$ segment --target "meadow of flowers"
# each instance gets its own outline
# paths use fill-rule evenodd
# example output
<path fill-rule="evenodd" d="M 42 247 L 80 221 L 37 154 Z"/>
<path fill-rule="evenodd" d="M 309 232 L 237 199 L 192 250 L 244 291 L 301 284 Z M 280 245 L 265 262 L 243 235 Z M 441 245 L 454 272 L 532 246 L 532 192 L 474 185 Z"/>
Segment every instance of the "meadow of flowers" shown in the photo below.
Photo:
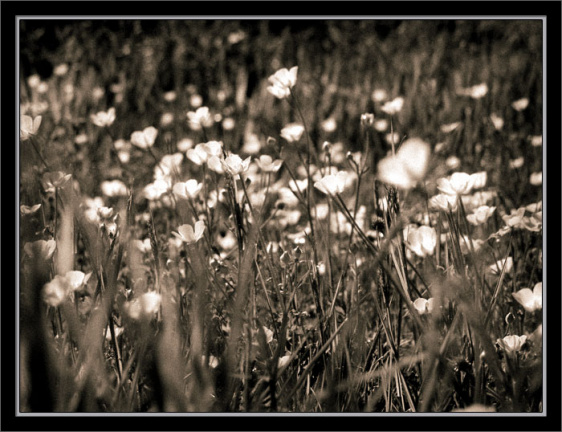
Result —
<path fill-rule="evenodd" d="M 22 21 L 20 49 L 20 336 L 19 403 L 21 412 L 253 412 L 286 413 L 542 412 L 543 406 L 542 21 L 326 21 L 289 26 L 266 21 L 114 21 Z"/>

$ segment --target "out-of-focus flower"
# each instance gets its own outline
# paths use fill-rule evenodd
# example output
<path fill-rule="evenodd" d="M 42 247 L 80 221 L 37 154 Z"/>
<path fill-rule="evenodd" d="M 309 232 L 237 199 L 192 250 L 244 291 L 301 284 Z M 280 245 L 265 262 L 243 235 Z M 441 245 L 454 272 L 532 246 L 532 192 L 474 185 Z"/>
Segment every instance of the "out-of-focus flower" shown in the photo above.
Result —
<path fill-rule="evenodd" d="M 404 98 L 402 97 L 398 97 L 390 101 L 386 102 L 381 108 L 382 111 L 389 115 L 395 115 L 401 111 L 403 107 L 404 103 Z"/>
<path fill-rule="evenodd" d="M 430 145 L 418 138 L 412 138 L 405 141 L 395 155 L 391 155 L 386 157 L 378 163 L 377 170 L 377 177 L 383 182 L 397 187 L 403 189 L 410 189 L 418 182 L 423 179 L 426 173 L 430 154 Z"/>
<path fill-rule="evenodd" d="M 231 117 L 226 117 L 222 122 L 222 128 L 227 131 L 230 131 L 234 129 L 236 124 L 235 120 Z"/>
<path fill-rule="evenodd" d="M 496 130 L 500 130 L 502 129 L 504 125 L 504 121 L 501 117 L 494 113 L 493 112 L 490 116 L 490 120 L 491 120 L 493 125 Z"/>
<path fill-rule="evenodd" d="M 160 119 L 160 123 L 159 123 L 161 127 L 165 128 L 171 125 L 174 121 L 175 117 L 173 113 L 169 112 L 166 112 L 161 115 Z"/>
<path fill-rule="evenodd" d="M 445 162 L 447 168 L 453 170 L 458 168 L 461 164 L 461 162 L 459 158 L 455 156 L 449 156 Z"/>
<path fill-rule="evenodd" d="M 48 172 L 43 175 L 42 182 L 42 186 L 46 193 L 51 193 L 55 192 L 55 189 L 62 187 L 69 181 L 72 176 L 71 174 L 65 174 L 59 171 L 57 172 Z"/>
<path fill-rule="evenodd" d="M 530 138 L 530 142 L 533 147 L 541 147 L 543 142 L 542 135 L 537 135 L 535 136 L 531 136 Z"/>
<path fill-rule="evenodd" d="M 417 298 L 413 303 L 414 308 L 418 311 L 418 313 L 422 315 L 427 313 L 431 313 L 433 311 L 434 307 L 434 300 L 433 298 L 427 299 L 421 298 Z"/>
<path fill-rule="evenodd" d="M 460 243 L 459 241 L 460 249 L 462 254 L 466 255 L 472 252 L 472 251 L 477 252 L 481 247 L 484 243 L 483 240 L 477 239 L 473 239 L 467 236 L 468 235 L 462 235 Z"/>
<path fill-rule="evenodd" d="M 525 214 L 525 208 L 522 207 L 517 209 L 512 209 L 509 215 L 503 215 L 502 218 L 508 227 L 512 227 L 515 228 L 519 227 L 522 222 L 523 218 Z"/>
<path fill-rule="evenodd" d="M 159 199 L 170 190 L 171 187 L 170 182 L 162 178 L 154 181 L 155 182 L 150 183 L 143 188 L 143 195 L 146 199 L 150 201 L 154 201 Z"/>
<path fill-rule="evenodd" d="M 147 238 L 143 240 L 133 240 L 133 244 L 140 252 L 144 254 L 150 252 L 152 248 L 151 245 L 150 239 Z"/>
<path fill-rule="evenodd" d="M 177 97 L 177 93 L 174 91 L 168 91 L 164 93 L 163 97 L 166 102 L 173 102 L 175 101 Z"/>
<path fill-rule="evenodd" d="M 69 68 L 67 63 L 61 63 L 55 67 L 53 71 L 54 75 L 59 76 L 63 76 L 67 73 Z"/>
<path fill-rule="evenodd" d="M 181 174 L 181 166 L 184 157 L 183 153 L 177 153 L 164 155 L 158 164 L 154 167 L 154 179 L 163 179 L 167 178 L 170 174 Z"/>
<path fill-rule="evenodd" d="M 501 260 L 499 260 L 495 263 L 490 266 L 489 267 L 489 271 L 490 270 L 492 274 L 499 275 L 503 272 L 505 267 L 505 273 L 511 273 L 511 272 L 513 268 L 513 258 L 511 257 L 506 257 L 505 259 Z"/>
<path fill-rule="evenodd" d="M 198 195 L 202 188 L 203 184 L 198 182 L 194 179 L 191 179 L 185 182 L 179 182 L 174 184 L 173 189 L 174 194 L 179 197 L 185 199 L 194 199 Z"/>
<path fill-rule="evenodd" d="M 148 291 L 137 298 L 130 301 L 125 304 L 125 309 L 130 318 L 134 320 L 137 320 L 144 316 L 148 318 L 157 313 L 159 310 L 161 302 L 161 295 L 153 291 Z"/>
<path fill-rule="evenodd" d="M 290 353 L 288 354 L 283 356 L 278 359 L 278 369 L 281 369 L 288 365 L 291 359 L 291 355 Z"/>
<path fill-rule="evenodd" d="M 490 207 L 485 205 L 479 207 L 475 210 L 473 214 L 467 215 L 467 219 L 470 224 L 477 226 L 485 223 L 489 218 L 495 211 L 496 207 Z"/>
<path fill-rule="evenodd" d="M 67 277 L 59 275 L 56 275 L 53 280 L 46 284 L 44 286 L 42 290 L 42 298 L 48 305 L 52 307 L 56 307 L 63 303 L 67 296 L 72 290 L 72 287 Z"/>
<path fill-rule="evenodd" d="M 526 311 L 531 313 L 537 310 L 542 309 L 542 281 L 534 285 L 533 291 L 528 288 L 524 288 L 512 294 L 512 295 L 519 304 L 521 304 Z"/>
<path fill-rule="evenodd" d="M 20 119 L 20 138 L 23 142 L 28 139 L 32 136 L 36 134 L 40 126 L 42 119 L 41 115 L 34 118 L 26 115 L 22 115 Z"/>
<path fill-rule="evenodd" d="M 305 129 L 303 125 L 296 123 L 290 123 L 283 128 L 279 135 L 287 141 L 291 143 L 299 141 L 303 134 Z"/>
<path fill-rule="evenodd" d="M 189 102 L 191 106 L 191 107 L 196 108 L 196 109 L 201 107 L 203 103 L 203 99 L 201 95 L 197 94 L 194 94 L 190 96 Z"/>
<path fill-rule="evenodd" d="M 35 213 L 41 206 L 41 204 L 37 204 L 32 206 L 20 205 L 20 211 L 21 215 L 29 215 Z"/>
<path fill-rule="evenodd" d="M 523 335 L 523 336 L 511 335 L 497 340 L 498 345 L 508 354 L 512 354 L 516 353 L 521 350 L 527 339 L 527 336 Z"/>
<path fill-rule="evenodd" d="M 436 246 L 437 238 L 436 232 L 434 228 L 426 226 L 421 226 L 418 228 L 412 229 L 408 232 L 407 243 L 410 249 L 417 255 L 422 258 L 433 254 Z"/>
<path fill-rule="evenodd" d="M 198 131 L 203 128 L 207 128 L 212 126 L 214 122 L 213 118 L 210 113 L 209 108 L 205 106 L 196 109 L 196 111 L 190 111 L 187 113 L 188 123 L 192 130 Z"/>
<path fill-rule="evenodd" d="M 512 108 L 517 111 L 522 111 L 528 107 L 529 103 L 529 99 L 527 98 L 522 98 L 515 101 L 511 104 Z"/>
<path fill-rule="evenodd" d="M 129 192 L 127 187 L 122 181 L 118 180 L 113 180 L 109 181 L 105 181 L 101 183 L 100 187 L 103 195 L 110 197 L 118 197 L 127 196 Z"/>
<path fill-rule="evenodd" d="M 183 242 L 187 244 L 193 244 L 200 240 L 205 230 L 205 225 L 204 221 L 197 221 L 193 227 L 189 224 L 185 224 L 178 227 L 178 232 L 172 232 L 172 234 Z"/>
<path fill-rule="evenodd" d="M 38 240 L 24 245 L 24 251 L 27 256 L 31 258 L 47 260 L 51 258 L 54 254 L 56 247 L 56 241 L 52 239 L 46 241 L 44 240 Z"/>
<path fill-rule="evenodd" d="M 136 131 L 131 134 L 130 140 L 131 144 L 132 144 L 142 149 L 146 149 L 153 146 L 155 142 L 158 132 L 159 131 L 155 128 L 151 126 L 146 128 L 141 131 Z"/>
<path fill-rule="evenodd" d="M 115 120 L 116 116 L 116 111 L 114 107 L 110 107 L 107 111 L 101 111 L 91 115 L 90 117 L 92 122 L 97 126 L 102 127 L 108 127 L 112 125 Z"/>
<path fill-rule="evenodd" d="M 389 123 L 387 119 L 376 119 L 374 123 L 374 129 L 379 132 L 384 132 L 388 129 L 389 125 Z"/>
<path fill-rule="evenodd" d="M 341 193 L 345 190 L 347 179 L 348 181 L 348 173 L 344 171 L 339 171 L 336 175 L 332 175 L 332 174 L 324 176 L 322 179 L 314 183 L 314 187 L 319 190 L 323 193 L 329 195 L 335 195 Z"/>
<path fill-rule="evenodd" d="M 480 99 L 484 97 L 488 92 L 488 87 L 486 83 L 483 83 L 476 85 L 466 88 L 458 90 L 458 94 L 463 96 L 467 96 L 473 99 Z"/>
<path fill-rule="evenodd" d="M 361 115 L 361 125 L 364 127 L 369 127 L 373 126 L 375 118 L 373 113 L 365 113 Z"/>
<path fill-rule="evenodd" d="M 193 147 L 194 143 L 193 139 L 187 138 L 182 138 L 177 144 L 177 150 L 183 153 L 187 152 L 187 150 Z"/>
<path fill-rule="evenodd" d="M 36 91 L 41 94 L 43 94 L 47 93 L 49 89 L 49 85 L 46 82 L 42 81 L 41 81 L 36 88 Z M 68 87 L 65 86 L 64 91 L 68 96 Z"/>
<path fill-rule="evenodd" d="M 388 94 L 386 90 L 382 89 L 375 89 L 371 95 L 371 98 L 373 102 L 382 102 L 388 99 Z"/>
<path fill-rule="evenodd" d="M 290 69 L 284 68 L 280 69 L 268 78 L 268 80 L 271 85 L 267 87 L 267 91 L 279 99 L 287 98 L 290 94 L 291 90 L 295 85 L 297 81 L 298 66 L 295 66 Z"/>
<path fill-rule="evenodd" d="M 475 178 L 468 174 L 460 172 L 456 172 L 447 178 L 440 178 L 437 182 L 437 188 L 443 193 L 450 195 L 466 195 L 470 193 L 473 187 Z"/>
<path fill-rule="evenodd" d="M 233 176 L 242 174 L 248 170 L 251 160 L 250 156 L 244 160 L 239 156 L 235 154 L 231 154 L 223 160 L 221 160 L 221 163 L 225 172 L 226 172 Z"/>
<path fill-rule="evenodd" d="M 447 211 L 452 210 L 450 211 L 455 211 L 457 208 L 457 197 L 454 195 L 443 194 L 439 194 L 432 197 L 429 201 L 430 208 L 438 210 Z"/>
<path fill-rule="evenodd" d="M 529 180 L 530 184 L 534 186 L 538 186 L 542 185 L 542 172 L 539 171 L 531 174 Z"/>
<path fill-rule="evenodd" d="M 256 163 L 260 169 L 264 172 L 277 172 L 280 168 L 283 162 L 281 159 L 275 160 L 270 156 L 268 155 L 261 155 L 258 160 L 256 158 Z"/>
<path fill-rule="evenodd" d="M 335 131 L 337 127 L 337 123 L 335 119 L 332 117 L 326 119 L 321 123 L 321 127 L 323 131 L 327 133 L 331 133 Z"/>
<path fill-rule="evenodd" d="M 254 155 L 260 152 L 262 144 L 259 138 L 256 134 L 251 133 L 246 135 L 244 139 L 244 143 L 241 149 L 241 153 L 248 155 Z"/>
<path fill-rule="evenodd" d="M 509 167 L 513 169 L 517 169 L 522 167 L 524 164 L 525 159 L 524 158 L 523 156 L 520 157 L 509 161 Z"/>
<path fill-rule="evenodd" d="M 39 75 L 38 74 L 34 74 L 30 76 L 29 76 L 27 80 L 27 82 L 28 86 L 32 89 L 36 89 L 39 85 L 41 83 L 41 79 Z"/>
<path fill-rule="evenodd" d="M 72 290 L 77 291 L 81 290 L 87 284 L 89 280 L 92 275 L 92 271 L 86 274 L 80 271 L 68 271 L 65 275 L 69 283 Z"/>
<path fill-rule="evenodd" d="M 454 123 L 445 124 L 440 127 L 441 132 L 445 133 L 449 133 L 457 129 L 462 123 L 460 122 L 452 122 Z"/>

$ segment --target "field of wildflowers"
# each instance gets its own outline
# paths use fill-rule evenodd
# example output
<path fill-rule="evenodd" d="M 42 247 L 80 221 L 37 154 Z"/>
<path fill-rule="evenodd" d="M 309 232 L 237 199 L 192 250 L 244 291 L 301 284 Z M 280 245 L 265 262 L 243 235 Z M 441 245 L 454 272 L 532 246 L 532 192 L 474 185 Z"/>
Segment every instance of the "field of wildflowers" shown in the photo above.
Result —
<path fill-rule="evenodd" d="M 543 35 L 542 20 L 472 21 L 353 21 L 285 22 L 220 20 L 184 21 L 23 21 L 20 30 L 20 335 L 19 404 L 21 412 L 378 413 L 457 412 L 538 413 L 543 410 L 543 233 L 542 229 Z"/>

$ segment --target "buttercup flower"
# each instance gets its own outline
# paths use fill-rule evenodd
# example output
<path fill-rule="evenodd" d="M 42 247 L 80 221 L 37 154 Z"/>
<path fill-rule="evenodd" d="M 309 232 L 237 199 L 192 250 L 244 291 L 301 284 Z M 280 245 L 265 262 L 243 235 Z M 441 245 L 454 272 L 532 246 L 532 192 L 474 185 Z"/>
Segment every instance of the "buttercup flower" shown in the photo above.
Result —
<path fill-rule="evenodd" d="M 457 208 L 457 200 L 456 196 L 452 195 L 444 194 L 439 194 L 432 197 L 429 201 L 430 208 L 438 210 L 447 211 L 452 210 L 450 211 L 455 211 Z"/>
<path fill-rule="evenodd" d="M 200 130 L 204 127 L 210 127 L 213 125 L 214 121 L 211 115 L 208 107 L 203 106 L 198 108 L 195 112 L 191 111 L 187 113 L 188 123 L 192 130 Z"/>
<path fill-rule="evenodd" d="M 427 226 L 421 226 L 418 228 L 414 228 L 409 231 L 407 238 L 408 245 L 413 252 L 420 257 L 424 257 L 433 254 L 436 246 L 437 238 L 435 229 Z"/>
<path fill-rule="evenodd" d="M 42 298 L 48 305 L 52 307 L 56 307 L 63 303 L 67 296 L 69 292 L 71 292 L 72 288 L 68 279 L 64 276 L 56 275 L 54 279 L 50 282 L 45 285 L 42 290 Z"/>
<path fill-rule="evenodd" d="M 156 138 L 158 134 L 158 130 L 151 126 L 146 128 L 141 131 L 136 131 L 131 134 L 130 140 L 131 144 L 132 144 L 142 149 L 146 149 L 153 146 Z"/>
<path fill-rule="evenodd" d="M 377 170 L 377 177 L 383 182 L 397 187 L 403 189 L 410 189 L 419 181 L 423 179 L 426 173 L 430 152 L 430 145 L 418 138 L 412 138 L 405 141 L 395 155 L 391 155 L 386 157 L 378 163 Z"/>
<path fill-rule="evenodd" d="M 519 304 L 521 304 L 526 311 L 531 313 L 537 310 L 542 309 L 542 281 L 534 285 L 533 291 L 528 288 L 524 288 L 512 294 L 512 295 Z"/>
<path fill-rule="evenodd" d="M 115 108 L 111 107 L 107 112 L 101 111 L 90 116 L 91 120 L 96 126 L 103 127 L 111 126 L 116 118 Z"/>
<path fill-rule="evenodd" d="M 505 350 L 508 354 L 513 354 L 521 350 L 527 339 L 527 336 L 523 335 L 523 336 L 511 335 L 497 340 L 498 345 Z"/>
<path fill-rule="evenodd" d="M 249 167 L 251 160 L 250 156 L 244 160 L 239 156 L 234 154 L 231 154 L 223 160 L 221 160 L 221 163 L 225 172 L 226 172 L 233 176 L 241 174 L 247 171 Z"/>
<path fill-rule="evenodd" d="M 51 193 L 55 192 L 55 189 L 64 186 L 70 179 L 72 175 L 70 174 L 65 174 L 59 171 L 57 172 L 48 172 L 43 175 L 42 183 L 44 189 L 46 193 Z"/>
<path fill-rule="evenodd" d="M 277 71 L 267 79 L 271 85 L 267 87 L 267 91 L 279 99 L 287 98 L 290 94 L 291 90 L 296 83 L 297 79 L 298 66 L 294 66 L 289 71 L 287 68 L 283 68 Z"/>
<path fill-rule="evenodd" d="M 56 241 L 52 239 L 47 241 L 43 240 L 38 240 L 31 243 L 26 243 L 24 246 L 24 250 L 25 254 L 32 258 L 36 259 L 40 258 L 46 260 L 50 259 L 53 255 L 55 251 L 56 247 Z"/>
<path fill-rule="evenodd" d="M 34 118 L 26 115 L 22 115 L 20 119 L 20 138 L 23 142 L 28 139 L 32 136 L 36 134 L 38 129 L 40 126 L 42 119 L 41 115 Z"/>
<path fill-rule="evenodd" d="M 511 273 L 511 272 L 513 268 L 513 259 L 512 257 L 508 257 L 502 260 L 498 260 L 494 265 L 489 266 L 489 268 L 492 274 L 500 275 L 504 269 L 505 266 L 505 273 Z"/>
<path fill-rule="evenodd" d="M 485 223 L 491 215 L 492 215 L 496 208 L 494 207 L 489 207 L 485 205 L 479 207 L 475 210 L 473 214 L 467 215 L 467 219 L 470 224 L 477 226 Z"/>
<path fill-rule="evenodd" d="M 443 193 L 450 195 L 466 195 L 470 193 L 473 188 L 475 178 L 468 174 L 460 172 L 457 172 L 452 174 L 449 178 L 442 178 L 437 181 L 437 188 Z"/>
<path fill-rule="evenodd" d="M 264 172 L 277 172 L 280 168 L 283 162 L 283 161 L 279 159 L 274 161 L 272 157 L 268 155 L 261 155 L 258 160 L 256 158 L 256 163 L 260 169 Z"/>
<path fill-rule="evenodd" d="M 322 179 L 314 183 L 314 187 L 319 190 L 325 194 L 330 195 L 335 195 L 344 191 L 346 186 L 346 182 L 348 178 L 348 173 L 344 171 L 339 171 L 336 175 L 332 175 L 332 174 L 324 176 Z"/>
<path fill-rule="evenodd" d="M 487 180 L 487 172 L 485 171 L 481 171 L 483 172 L 478 172 L 470 175 L 472 183 L 472 188 L 473 190 L 480 189 L 486 186 Z"/>
<path fill-rule="evenodd" d="M 475 85 L 468 88 L 462 89 L 458 91 L 459 96 L 460 95 L 467 96 L 473 99 L 480 99 L 484 97 L 488 92 L 488 87 L 486 83 L 480 83 L 482 84 Z"/>
<path fill-rule="evenodd" d="M 113 180 L 111 181 L 105 181 L 101 183 L 100 187 L 102 192 L 104 196 L 110 197 L 127 196 L 128 192 L 128 188 L 126 186 L 122 181 L 118 180 Z"/>
<path fill-rule="evenodd" d="M 203 184 L 198 182 L 194 179 L 191 179 L 185 182 L 181 182 L 174 184 L 173 189 L 174 194 L 179 197 L 185 199 L 193 199 L 198 195 L 202 188 Z"/>
<path fill-rule="evenodd" d="M 529 103 L 529 99 L 527 98 L 522 98 L 513 102 L 511 105 L 516 111 L 522 111 L 528 107 Z"/>
<path fill-rule="evenodd" d="M 534 186 L 538 186 L 542 185 L 542 172 L 539 171 L 531 174 L 529 180 L 530 184 Z"/>
<path fill-rule="evenodd" d="M 92 274 L 92 272 L 85 274 L 80 271 L 70 271 L 65 274 L 66 279 L 67 279 L 72 290 L 77 291 L 81 289 L 86 285 Z"/>
<path fill-rule="evenodd" d="M 493 125 L 496 130 L 500 130 L 503 128 L 504 124 L 504 120 L 496 114 L 494 113 L 493 112 L 490 116 L 490 120 L 491 120 Z"/>
<path fill-rule="evenodd" d="M 205 225 L 204 221 L 197 221 L 193 228 L 190 224 L 185 224 L 178 227 L 178 232 L 171 232 L 174 236 L 182 241 L 187 244 L 193 244 L 200 240 L 205 230 Z"/>
<path fill-rule="evenodd" d="M 417 311 L 421 314 L 431 313 L 433 311 L 434 305 L 434 300 L 433 298 L 427 299 L 421 298 L 417 298 L 413 303 L 414 306 Z"/>
<path fill-rule="evenodd" d="M 403 107 L 404 102 L 404 98 L 400 97 L 398 97 L 390 101 L 386 102 L 381 108 L 382 111 L 389 115 L 395 115 L 401 111 Z"/>
<path fill-rule="evenodd" d="M 291 143 L 299 141 L 303 134 L 305 129 L 303 125 L 296 123 L 290 123 L 283 128 L 279 135 L 287 141 Z"/>

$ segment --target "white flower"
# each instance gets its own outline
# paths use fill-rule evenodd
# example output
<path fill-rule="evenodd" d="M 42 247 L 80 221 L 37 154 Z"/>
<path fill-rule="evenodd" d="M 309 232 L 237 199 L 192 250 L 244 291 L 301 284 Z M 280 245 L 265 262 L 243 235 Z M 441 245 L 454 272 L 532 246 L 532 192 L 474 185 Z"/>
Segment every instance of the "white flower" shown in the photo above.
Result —
<path fill-rule="evenodd" d="M 512 295 L 518 303 L 520 303 L 527 312 L 533 312 L 537 310 L 542 309 L 542 281 L 534 285 L 533 291 L 528 288 L 524 288 L 512 294 Z"/>
<path fill-rule="evenodd" d="M 32 117 L 26 115 L 22 115 L 20 119 L 20 140 L 24 141 L 28 139 L 32 136 L 36 134 L 38 129 L 40 126 L 42 120 L 42 116 L 38 116 L 32 119 Z"/>
<path fill-rule="evenodd" d="M 344 171 L 339 171 L 336 175 L 332 175 L 332 174 L 324 176 L 322 179 L 314 183 L 314 187 L 319 190 L 325 194 L 330 195 L 335 195 L 341 193 L 345 190 L 346 184 L 348 177 L 348 173 Z"/>
<path fill-rule="evenodd" d="M 107 127 L 112 125 L 116 117 L 116 113 L 115 108 L 111 107 L 108 111 L 101 111 L 95 114 L 90 115 L 91 120 L 96 126 L 103 127 Z"/>
<path fill-rule="evenodd" d="M 474 99 L 480 99 L 484 97 L 488 92 L 488 87 L 486 83 L 480 83 L 482 84 L 475 85 L 471 87 L 459 90 L 458 94 L 470 97 Z"/>
<path fill-rule="evenodd" d="M 148 184 L 143 190 L 143 195 L 147 200 L 152 201 L 157 200 L 170 190 L 170 183 L 163 179 L 158 179 L 153 182 Z"/>
<path fill-rule="evenodd" d="M 420 226 L 419 228 L 410 230 L 407 237 L 407 241 L 408 245 L 413 252 L 420 257 L 424 257 L 433 254 L 436 246 L 437 238 L 436 232 L 434 228 L 426 226 Z"/>
<path fill-rule="evenodd" d="M 335 131 L 337 127 L 337 123 L 335 119 L 331 117 L 322 122 L 321 125 L 322 130 L 327 133 L 330 133 Z"/>
<path fill-rule="evenodd" d="M 55 252 L 56 246 L 56 241 L 52 239 L 47 241 L 43 240 L 38 240 L 31 243 L 26 243 L 24 246 L 24 251 L 30 258 L 47 260 L 51 258 Z"/>
<path fill-rule="evenodd" d="M 211 115 L 208 107 L 199 107 L 195 112 L 191 111 L 187 113 L 188 122 L 192 130 L 200 130 L 204 127 L 210 127 L 213 125 L 214 121 Z"/>
<path fill-rule="evenodd" d="M 280 99 L 286 98 L 290 95 L 291 89 L 296 84 L 297 78 L 298 67 L 294 66 L 289 71 L 287 68 L 283 68 L 277 71 L 267 79 L 271 85 L 267 87 L 267 91 L 276 97 Z"/>
<path fill-rule="evenodd" d="M 511 354 L 516 352 L 520 350 L 526 341 L 528 336 L 522 335 L 524 336 L 511 335 L 505 337 L 502 339 L 498 339 L 497 342 L 506 352 Z"/>
<path fill-rule="evenodd" d="M 389 125 L 389 123 L 387 119 L 376 119 L 374 123 L 374 129 L 379 132 L 384 132 L 388 129 Z"/>
<path fill-rule="evenodd" d="M 70 179 L 72 175 L 70 174 L 65 174 L 59 171 L 57 172 L 48 172 L 43 175 L 42 182 L 43 187 L 46 193 L 51 193 L 55 192 L 55 189 L 59 188 L 65 185 Z"/>
<path fill-rule="evenodd" d="M 153 146 L 157 135 L 158 131 L 155 127 L 150 126 L 141 131 L 136 131 L 131 134 L 130 140 L 131 144 L 132 144 L 142 149 L 146 149 Z"/>
<path fill-rule="evenodd" d="M 427 299 L 421 298 L 417 298 L 413 303 L 414 306 L 418 313 L 422 315 L 427 313 L 431 313 L 433 311 L 434 307 L 434 300 L 433 298 Z"/>
<path fill-rule="evenodd" d="M 386 90 L 382 89 L 375 89 L 371 95 L 371 98 L 373 102 L 382 102 L 388 99 L 388 94 Z"/>
<path fill-rule="evenodd" d="M 479 207 L 475 210 L 473 214 L 467 215 L 467 219 L 470 224 L 477 226 L 485 223 L 488 219 L 495 211 L 496 207 L 490 207 L 485 205 Z"/>
<path fill-rule="evenodd" d="M 541 147 L 543 142 L 542 135 L 537 135 L 535 136 L 531 136 L 530 139 L 531 145 L 534 147 Z"/>
<path fill-rule="evenodd" d="M 188 151 L 188 149 L 192 148 L 194 144 L 193 140 L 189 138 L 182 138 L 177 144 L 177 148 L 180 152 L 184 153 Z"/>
<path fill-rule="evenodd" d="M 274 161 L 272 157 L 268 155 L 261 155 L 258 160 L 256 158 L 256 163 L 260 169 L 264 172 L 277 172 L 280 168 L 283 162 L 283 161 L 278 159 Z"/>
<path fill-rule="evenodd" d="M 101 183 L 100 187 L 102 192 L 104 196 L 110 197 L 127 196 L 128 192 L 128 188 L 126 186 L 122 181 L 118 180 L 113 180 L 111 181 L 105 181 Z"/>
<path fill-rule="evenodd" d="M 178 232 L 172 232 L 173 235 L 185 243 L 189 245 L 195 243 L 201 239 L 205 230 L 205 225 L 204 221 L 197 221 L 193 228 L 190 224 L 185 224 L 178 227 Z"/>
<path fill-rule="evenodd" d="M 516 111 L 522 111 L 528 107 L 529 103 L 529 99 L 527 98 L 522 98 L 513 102 L 511 105 Z"/>
<path fill-rule="evenodd" d="M 296 123 L 290 123 L 283 128 L 279 135 L 287 141 L 291 143 L 299 141 L 303 134 L 305 129 L 303 125 Z"/>
<path fill-rule="evenodd" d="M 509 161 L 509 167 L 512 169 L 516 169 L 521 168 L 524 164 L 525 160 L 523 156 L 520 157 Z"/>
<path fill-rule="evenodd" d="M 462 123 L 460 122 L 452 122 L 454 123 L 445 124 L 440 127 L 441 132 L 445 133 L 449 133 L 457 129 Z"/>
<path fill-rule="evenodd" d="M 177 153 L 164 155 L 158 164 L 154 167 L 154 179 L 161 179 L 166 177 L 173 173 L 179 174 L 181 171 L 181 165 L 183 161 L 183 153 Z"/>
<path fill-rule="evenodd" d="M 56 275 L 52 281 L 44 285 L 42 292 L 42 298 L 48 305 L 52 307 L 56 307 L 63 303 L 67 296 L 69 292 L 71 292 L 72 288 L 68 279 L 64 276 Z"/>
<path fill-rule="evenodd" d="M 92 274 L 92 272 L 85 274 L 80 271 L 68 271 L 65 275 L 69 283 L 72 290 L 77 291 L 84 287 L 86 285 Z"/>
<path fill-rule="evenodd" d="M 224 171 L 228 173 L 233 176 L 241 174 L 247 171 L 249 167 L 251 160 L 250 156 L 244 160 L 239 156 L 234 154 L 232 154 L 220 161 L 223 167 Z"/>
<path fill-rule="evenodd" d="M 404 98 L 400 97 L 398 97 L 390 101 L 386 102 L 381 108 L 381 110 L 387 114 L 392 115 L 394 115 L 398 113 L 402 110 L 404 102 Z"/>
<path fill-rule="evenodd" d="M 538 186 L 542 185 L 542 172 L 538 171 L 540 172 L 535 172 L 531 174 L 529 180 L 530 184 L 534 186 Z"/>
<path fill-rule="evenodd" d="M 450 170 L 456 169 L 461 165 L 461 161 L 458 157 L 454 156 L 449 156 L 445 162 L 445 163 L 448 169 L 452 169 Z"/>
<path fill-rule="evenodd" d="M 491 120 L 493 125 L 496 130 L 500 130 L 503 128 L 504 124 L 504 120 L 496 114 L 494 113 L 493 112 L 490 116 L 490 120 Z"/>
<path fill-rule="evenodd" d="M 450 211 L 455 211 L 457 207 L 457 197 L 453 195 L 443 194 L 439 194 L 434 196 L 429 200 L 430 208 L 438 210 L 447 211 L 452 210 Z"/>
<path fill-rule="evenodd" d="M 41 204 L 37 204 L 32 206 L 21 205 L 20 208 L 20 213 L 23 215 L 27 215 L 35 213 L 41 206 Z"/>
<path fill-rule="evenodd" d="M 473 190 L 478 189 L 480 189 L 486 186 L 487 180 L 487 172 L 483 171 L 479 172 L 472 174 L 471 173 L 471 177 L 473 182 L 472 188 Z"/>
<path fill-rule="evenodd" d="M 437 188 L 443 193 L 450 195 L 466 195 L 470 193 L 474 186 L 475 178 L 470 175 L 466 173 L 457 172 L 452 174 L 449 178 L 442 178 L 437 181 Z"/>
<path fill-rule="evenodd" d="M 489 266 L 489 268 L 492 274 L 500 275 L 504 269 L 505 266 L 505 273 L 509 273 L 512 271 L 513 267 L 513 259 L 512 257 L 508 257 L 502 260 L 498 260 L 494 265 Z"/>
<path fill-rule="evenodd" d="M 145 293 L 140 297 L 140 301 L 142 306 L 143 312 L 148 315 L 154 314 L 158 312 L 161 302 L 161 295 L 153 291 L 150 291 Z"/>
<path fill-rule="evenodd" d="M 291 354 L 290 354 L 283 356 L 278 359 L 278 369 L 281 369 L 288 365 L 291 358 Z"/>
<path fill-rule="evenodd" d="M 418 138 L 412 138 L 405 141 L 395 155 L 388 156 L 379 162 L 377 169 L 377 175 L 380 181 L 402 189 L 410 189 L 419 181 L 423 179 L 426 173 L 430 152 L 430 145 Z"/>
<path fill-rule="evenodd" d="M 185 199 L 193 199 L 198 195 L 202 188 L 203 184 L 198 182 L 194 179 L 191 179 L 185 182 L 179 182 L 174 184 L 173 189 L 174 194 L 179 197 Z"/>

